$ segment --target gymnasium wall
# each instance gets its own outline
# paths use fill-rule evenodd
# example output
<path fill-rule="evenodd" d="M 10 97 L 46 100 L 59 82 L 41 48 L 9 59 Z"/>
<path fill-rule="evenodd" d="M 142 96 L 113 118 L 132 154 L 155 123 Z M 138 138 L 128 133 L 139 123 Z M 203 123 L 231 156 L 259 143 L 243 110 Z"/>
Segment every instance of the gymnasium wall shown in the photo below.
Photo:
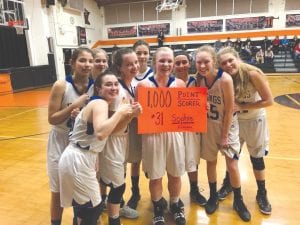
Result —
<path fill-rule="evenodd" d="M 157 16 L 156 20 L 147 20 L 152 15 L 156 14 L 156 11 L 150 12 L 139 11 L 139 7 L 135 12 L 135 16 L 138 17 L 141 12 L 146 20 L 140 21 L 137 19 L 133 22 L 129 22 L 124 19 L 123 14 L 119 14 L 119 20 L 117 24 L 107 24 L 105 19 L 107 14 L 103 7 L 99 8 L 94 0 L 84 0 L 83 5 L 89 14 L 89 24 L 86 24 L 84 18 L 84 12 L 80 12 L 61 7 L 60 1 L 55 1 L 55 5 L 52 5 L 47 8 L 40 0 L 26 0 L 24 3 L 26 17 L 29 23 L 29 29 L 26 33 L 28 50 L 31 66 L 44 65 L 48 63 L 48 53 L 54 53 L 57 77 L 60 78 L 65 78 L 65 61 L 63 49 L 73 49 L 79 47 L 77 26 L 84 29 L 86 33 L 86 45 L 90 47 L 96 47 L 111 48 L 115 43 L 119 46 L 131 46 L 135 41 L 141 37 L 127 38 L 108 39 L 108 28 L 115 27 L 121 27 L 134 25 L 170 23 L 170 34 L 166 35 L 165 44 L 202 43 L 206 43 L 213 42 L 218 39 L 224 41 L 227 37 L 231 37 L 234 41 L 237 37 L 244 39 L 249 36 L 252 40 L 261 39 L 266 35 L 270 37 L 277 35 L 282 36 L 287 34 L 290 38 L 295 35 L 300 36 L 299 28 L 285 28 L 285 18 L 286 14 L 291 13 L 300 14 L 299 0 L 268 0 L 268 12 L 258 13 L 228 15 L 205 17 L 188 17 L 186 12 L 187 6 L 185 5 L 197 0 L 184 0 L 183 6 L 179 7 L 178 10 L 166 12 Z M 252 17 L 253 16 L 273 16 L 278 19 L 273 19 L 273 28 L 251 31 L 219 32 L 211 33 L 187 34 L 187 21 L 200 20 L 210 20 L 232 18 Z M 153 46 L 157 46 L 157 40 L 155 35 L 151 36 L 143 37 L 147 41 Z M 120 8 L 121 13 L 124 6 L 115 5 L 110 8 Z M 286 1 L 292 2 L 292 4 L 286 11 Z M 260 0 L 252 0 L 254 2 L 259 5 Z M 206 2 L 210 2 L 213 0 L 200 0 Z M 150 1 L 145 0 L 148 5 Z M 245 0 L 247 3 L 251 0 Z M 232 1 L 230 0 L 221 0 L 224 1 Z M 201 13 L 206 12 L 202 10 Z"/>
<path fill-rule="evenodd" d="M 89 17 L 88 17 L 90 24 L 85 24 L 84 13 L 67 7 L 62 7 L 60 1 L 55 1 L 55 4 L 48 7 L 39 0 L 26 0 L 24 4 L 25 10 L 25 14 L 28 20 L 29 25 L 29 29 L 26 33 L 27 40 L 27 44 L 29 51 L 30 65 L 35 66 L 48 64 L 48 53 L 54 53 L 57 78 L 65 78 L 65 72 L 64 65 L 65 61 L 63 53 L 63 49 L 70 48 L 68 49 L 78 48 L 79 43 L 77 27 L 81 27 L 85 30 L 86 34 L 86 46 L 92 47 L 102 36 L 103 19 L 101 19 L 101 11 L 94 0 L 84 0 L 83 6 L 89 13 Z"/>
<path fill-rule="evenodd" d="M 92 47 L 111 47 L 115 44 L 122 46 L 130 46 L 138 39 L 142 38 L 148 41 L 152 45 L 157 45 L 157 40 L 156 36 L 148 36 L 132 38 L 125 38 L 109 39 L 106 31 L 110 28 L 126 26 L 137 26 L 141 24 L 166 23 L 170 23 L 170 34 L 166 35 L 165 44 L 168 45 L 180 44 L 199 43 L 209 43 L 219 39 L 224 42 L 229 36 L 233 41 L 237 38 L 245 39 L 249 37 L 253 40 L 258 40 L 263 39 L 265 35 L 272 38 L 277 35 L 281 36 L 288 35 L 289 39 L 296 35 L 300 35 L 299 27 L 286 28 L 286 14 L 300 14 L 300 0 L 235 0 L 235 9 L 230 8 L 226 9 L 215 7 L 215 0 L 184 0 L 182 5 L 173 11 L 162 11 L 163 16 L 158 15 L 157 20 L 160 17 L 166 18 L 163 20 L 135 22 L 130 22 L 130 3 L 129 8 L 129 20 L 128 18 L 125 5 L 114 5 L 105 7 L 109 13 L 109 17 L 104 13 L 106 19 L 111 22 L 105 25 L 104 30 L 104 38 L 97 41 Z M 225 20 L 235 18 L 244 18 L 247 17 L 274 17 L 272 28 L 265 28 L 261 30 L 247 30 L 227 32 L 225 26 Z M 189 34 L 187 30 L 187 21 L 194 21 L 218 20 L 224 20 L 223 31 L 219 32 L 214 32 L 194 34 Z M 115 10 L 119 13 L 126 14 L 118 16 L 122 18 L 117 21 L 128 21 L 122 24 L 115 24 L 111 21 L 116 21 L 116 15 L 111 15 L 114 11 Z M 233 0 L 223 0 L 217 2 L 226 2 L 232 4 Z M 148 7 L 146 4 L 144 11 L 148 12 Z M 133 20 L 136 20 L 137 15 L 133 15 Z M 251 1 L 251 7 L 248 6 Z M 200 17 L 192 17 L 196 15 Z"/>

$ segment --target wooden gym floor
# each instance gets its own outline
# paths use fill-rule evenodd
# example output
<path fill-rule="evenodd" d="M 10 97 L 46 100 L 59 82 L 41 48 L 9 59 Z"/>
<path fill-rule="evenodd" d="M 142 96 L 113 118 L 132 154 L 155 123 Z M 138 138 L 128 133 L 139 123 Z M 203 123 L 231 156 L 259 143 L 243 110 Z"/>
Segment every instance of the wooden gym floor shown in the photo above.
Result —
<path fill-rule="evenodd" d="M 46 171 L 46 154 L 47 138 L 50 127 L 47 121 L 47 102 L 50 88 L 44 88 L 0 96 L 0 225 L 49 225 L 49 204 L 50 196 Z M 262 215 L 259 211 L 255 201 L 256 191 L 256 184 L 252 171 L 247 150 L 243 148 L 243 153 L 239 164 L 241 172 L 242 184 L 242 192 L 246 203 L 252 215 L 252 220 L 248 223 L 241 221 L 232 208 L 232 195 L 226 200 L 220 203 L 220 207 L 214 215 L 207 216 L 203 208 L 190 201 L 188 179 L 185 174 L 182 178 L 182 192 L 181 197 L 185 204 L 185 212 L 188 225 L 202 225 L 206 224 L 231 225 L 249 224 L 258 225 L 292 225 L 299 224 L 300 218 L 300 172 L 300 149 L 299 145 L 300 123 L 300 100 L 288 94 L 300 93 L 300 75 L 291 75 L 289 76 L 268 76 L 274 98 L 283 94 L 296 105 L 298 109 L 292 108 L 276 103 L 268 109 L 268 119 L 270 130 L 270 151 L 269 156 L 265 158 L 268 195 L 273 208 L 272 215 L 268 216 Z M 149 199 L 148 182 L 142 173 L 141 184 L 142 199 L 139 204 L 138 209 L 140 216 L 137 220 L 122 219 L 123 225 L 135 224 L 142 225 L 150 225 L 152 217 L 152 205 Z M 208 197 L 209 191 L 206 177 L 205 162 L 201 161 L 199 172 L 200 183 L 204 195 Z M 220 156 L 218 167 L 218 187 L 220 187 L 225 171 L 224 159 Z M 72 224 L 72 212 L 70 208 L 65 210 L 63 217 L 63 225 Z M 127 180 L 127 187 L 124 199 L 129 199 L 130 191 L 129 177 Z M 171 217 L 167 214 L 167 225 L 173 225 L 174 223 Z M 101 220 L 103 224 L 107 224 L 107 217 L 105 211 Z M 166 183 L 164 183 L 164 195 L 167 199 Z"/>

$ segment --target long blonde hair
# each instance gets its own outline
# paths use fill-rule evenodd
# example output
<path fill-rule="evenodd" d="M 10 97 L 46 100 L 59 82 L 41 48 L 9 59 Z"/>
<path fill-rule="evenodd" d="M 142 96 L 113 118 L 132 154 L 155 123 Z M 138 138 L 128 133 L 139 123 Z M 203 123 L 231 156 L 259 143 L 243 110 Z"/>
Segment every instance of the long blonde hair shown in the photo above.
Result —
<path fill-rule="evenodd" d="M 220 57 L 225 54 L 232 54 L 239 61 L 238 72 L 233 78 L 235 94 L 236 98 L 242 97 L 245 94 L 246 88 L 249 82 L 249 72 L 254 71 L 258 72 L 259 74 L 264 75 L 264 73 L 258 68 L 252 65 L 242 62 L 237 51 L 230 47 L 225 47 L 227 48 L 220 49 L 217 54 L 217 60 L 219 67 L 220 65 Z"/>

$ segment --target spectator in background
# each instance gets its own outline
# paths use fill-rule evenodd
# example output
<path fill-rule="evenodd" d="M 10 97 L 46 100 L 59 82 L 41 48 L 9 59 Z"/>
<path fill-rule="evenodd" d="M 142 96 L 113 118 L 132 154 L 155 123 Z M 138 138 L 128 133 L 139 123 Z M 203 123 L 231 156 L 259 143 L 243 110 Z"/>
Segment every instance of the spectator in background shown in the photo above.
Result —
<path fill-rule="evenodd" d="M 280 40 L 280 46 L 282 52 L 283 50 L 286 56 L 286 53 L 288 49 L 289 43 L 289 39 L 288 41 L 286 34 L 282 40 Z"/>
<path fill-rule="evenodd" d="M 244 45 L 250 45 L 251 47 L 252 43 L 252 42 L 250 38 L 251 37 L 247 37 L 247 38 L 244 43 Z"/>
<path fill-rule="evenodd" d="M 256 63 L 259 64 L 264 64 L 264 52 L 262 48 L 260 48 L 258 52 L 257 50 L 256 57 Z"/>
<path fill-rule="evenodd" d="M 242 47 L 242 43 L 240 38 L 237 38 L 236 42 L 234 44 L 234 49 L 238 52 L 240 52 Z"/>
<path fill-rule="evenodd" d="M 279 52 L 280 41 L 279 36 L 276 36 L 272 41 L 272 49 L 275 55 L 276 54 Z"/>
<path fill-rule="evenodd" d="M 182 50 L 185 51 L 188 49 L 186 45 L 187 44 L 183 44 L 182 46 Z"/>
<path fill-rule="evenodd" d="M 272 47 L 268 47 L 268 48 L 265 52 L 265 63 L 268 64 L 273 64 L 274 53 L 273 52 L 271 48 Z"/>
<path fill-rule="evenodd" d="M 165 39 L 163 30 L 161 30 L 158 34 L 157 38 L 158 40 L 158 47 L 162 47 L 164 42 L 164 38 Z"/>
<path fill-rule="evenodd" d="M 241 51 L 240 53 L 241 59 L 246 62 L 251 63 L 252 55 L 252 53 L 251 42 L 247 42 L 247 43 L 244 47 L 243 46 Z"/>
<path fill-rule="evenodd" d="M 300 58 L 300 41 L 298 41 L 293 50 L 294 61 L 295 60 L 299 60 Z"/>
<path fill-rule="evenodd" d="M 289 45 L 289 46 L 291 53 L 296 45 L 296 42 L 297 44 L 299 40 L 296 34 L 293 38 L 293 39 L 290 40 Z"/>
<path fill-rule="evenodd" d="M 220 40 L 219 38 L 214 44 L 215 51 L 218 52 L 222 47 L 223 49 L 223 44 Z"/>
<path fill-rule="evenodd" d="M 232 47 L 233 46 L 233 42 L 231 41 L 230 37 L 228 37 L 224 45 L 226 47 Z"/>
<path fill-rule="evenodd" d="M 270 41 L 266 35 L 265 38 L 262 42 L 261 47 L 266 50 L 267 49 L 271 46 L 271 39 Z"/>
<path fill-rule="evenodd" d="M 115 43 L 112 49 L 111 60 L 110 61 L 109 66 L 110 68 L 113 63 L 114 63 L 113 60 L 115 54 L 119 48 Z"/>

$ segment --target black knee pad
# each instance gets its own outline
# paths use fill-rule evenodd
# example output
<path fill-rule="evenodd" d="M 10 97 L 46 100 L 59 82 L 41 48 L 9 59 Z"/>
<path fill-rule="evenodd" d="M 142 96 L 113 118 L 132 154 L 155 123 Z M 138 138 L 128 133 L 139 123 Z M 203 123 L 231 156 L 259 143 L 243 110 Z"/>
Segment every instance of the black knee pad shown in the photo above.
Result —
<path fill-rule="evenodd" d="M 120 186 L 115 188 L 113 187 L 112 186 L 108 196 L 108 202 L 113 204 L 117 204 L 120 203 L 125 190 L 125 182 L 124 184 Z"/>
<path fill-rule="evenodd" d="M 97 225 L 97 221 L 99 217 L 103 211 L 104 207 L 103 208 L 103 204 L 100 203 L 100 204 L 95 207 L 90 208 L 88 207 L 80 207 L 80 206 L 76 209 L 78 209 L 78 217 L 81 218 L 81 225 Z"/>
<path fill-rule="evenodd" d="M 254 170 L 264 170 L 265 168 L 264 160 L 263 157 L 259 158 L 255 158 L 251 156 L 250 155 L 251 162 Z"/>

